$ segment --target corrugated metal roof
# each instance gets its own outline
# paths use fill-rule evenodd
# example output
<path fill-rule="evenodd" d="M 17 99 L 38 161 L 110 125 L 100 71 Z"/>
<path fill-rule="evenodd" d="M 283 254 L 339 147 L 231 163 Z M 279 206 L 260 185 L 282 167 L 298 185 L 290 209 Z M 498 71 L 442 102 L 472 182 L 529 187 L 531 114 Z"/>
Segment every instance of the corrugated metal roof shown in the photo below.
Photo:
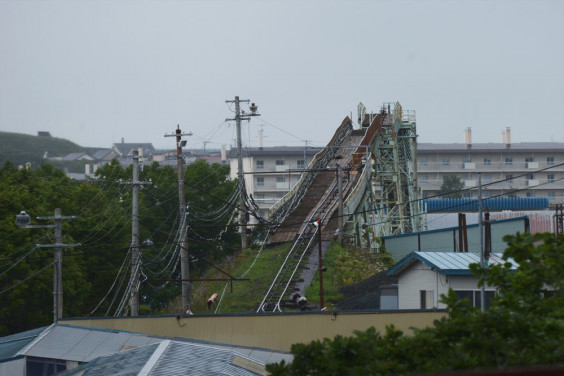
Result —
<path fill-rule="evenodd" d="M 162 339 L 133 333 L 114 331 L 85 328 L 79 328 L 61 325 L 55 325 L 50 327 L 47 334 L 25 352 L 25 355 L 32 356 L 78 361 L 82 362 L 89 361 L 97 357 L 113 353 L 119 351 L 125 346 L 137 347 L 162 341 Z"/>
<path fill-rule="evenodd" d="M 392 276 L 398 275 L 415 263 L 420 262 L 437 271 L 442 274 L 449 275 L 472 275 L 468 265 L 475 263 L 480 263 L 480 258 L 479 254 L 471 252 L 412 252 L 401 260 L 388 270 L 387 275 Z M 488 265 L 498 264 L 502 264 L 509 261 L 515 269 L 518 265 L 514 261 L 510 259 L 506 261 L 501 258 L 501 254 L 496 253 L 491 255 L 488 261 Z"/>
<path fill-rule="evenodd" d="M 262 372 L 258 373 L 231 362 L 235 356 L 243 356 L 232 351 L 219 349 L 210 347 L 167 340 L 160 344 L 154 344 L 98 358 L 91 362 L 64 374 L 65 375 L 78 375 L 82 372 L 90 376 L 116 375 L 120 376 L 131 375 L 139 375 L 141 371 L 145 376 L 208 375 L 253 376 L 264 374 Z M 264 363 L 249 359 L 255 370 L 264 368 Z"/>
<path fill-rule="evenodd" d="M 23 349 L 34 340 L 43 332 L 49 328 L 47 327 L 43 327 L 7 336 L 0 337 L 0 362 L 14 357 Z"/>
<path fill-rule="evenodd" d="M 167 338 L 144 335 L 136 333 L 96 328 L 77 327 L 70 325 L 58 324 L 0 338 L 0 361 L 8 361 L 19 356 L 28 356 L 84 362 L 89 362 L 97 358 L 132 348 L 139 348 L 161 342 Z M 216 351 L 231 354 L 236 354 L 256 364 L 261 364 L 292 360 L 293 355 L 271 350 L 206 342 L 196 343 L 192 340 L 176 339 L 175 342 L 197 346 L 200 353 L 210 354 Z M 241 373 L 240 367 L 225 366 L 225 375 L 250 375 L 246 371 Z M 197 356 L 193 362 L 202 361 Z M 205 358 L 203 362 L 209 362 Z"/>

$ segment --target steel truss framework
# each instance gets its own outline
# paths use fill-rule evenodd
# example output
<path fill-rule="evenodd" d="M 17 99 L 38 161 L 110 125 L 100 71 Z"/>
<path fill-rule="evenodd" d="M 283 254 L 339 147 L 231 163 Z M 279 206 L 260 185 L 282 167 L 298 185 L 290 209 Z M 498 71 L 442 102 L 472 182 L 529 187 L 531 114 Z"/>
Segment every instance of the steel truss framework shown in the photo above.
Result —
<path fill-rule="evenodd" d="M 375 158 L 373 183 L 376 192 L 374 206 L 376 218 L 376 236 L 384 236 L 417 231 L 421 229 L 421 223 L 418 208 L 416 134 L 415 111 L 404 111 L 397 101 L 393 106 L 393 111 L 386 116 L 381 129 L 374 142 L 372 152 Z M 391 108 L 390 104 L 384 104 L 383 111 L 387 108 Z"/>

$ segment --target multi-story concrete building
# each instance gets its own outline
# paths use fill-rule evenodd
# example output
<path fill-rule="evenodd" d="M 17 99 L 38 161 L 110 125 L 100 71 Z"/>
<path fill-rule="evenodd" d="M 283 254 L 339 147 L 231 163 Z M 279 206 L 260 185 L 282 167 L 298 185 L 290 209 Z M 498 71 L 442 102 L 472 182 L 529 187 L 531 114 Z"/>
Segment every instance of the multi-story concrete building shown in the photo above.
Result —
<path fill-rule="evenodd" d="M 243 159 L 243 168 L 245 175 L 245 181 L 247 193 L 252 195 L 259 208 L 259 215 L 263 218 L 268 219 L 268 209 L 279 200 L 295 185 L 313 157 L 313 156 L 321 150 L 309 148 L 288 146 L 246 148 L 242 150 Z M 238 168 L 237 149 L 233 148 L 229 152 L 231 178 L 237 178 Z"/>
<path fill-rule="evenodd" d="M 418 155 L 418 184 L 422 191 L 423 197 L 428 197 L 438 193 L 445 177 L 454 175 L 461 178 L 466 188 L 478 187 L 478 172 L 481 176 L 483 190 L 483 197 L 490 197 L 500 195 L 505 195 L 521 197 L 549 197 L 551 204 L 564 203 L 564 143 L 554 142 L 537 142 L 511 143 L 509 128 L 502 135 L 502 143 L 481 143 L 473 144 L 471 138 L 471 131 L 468 127 L 466 131 L 465 143 L 419 143 L 417 151 Z M 478 188 L 463 192 L 465 197 L 478 197 Z"/>

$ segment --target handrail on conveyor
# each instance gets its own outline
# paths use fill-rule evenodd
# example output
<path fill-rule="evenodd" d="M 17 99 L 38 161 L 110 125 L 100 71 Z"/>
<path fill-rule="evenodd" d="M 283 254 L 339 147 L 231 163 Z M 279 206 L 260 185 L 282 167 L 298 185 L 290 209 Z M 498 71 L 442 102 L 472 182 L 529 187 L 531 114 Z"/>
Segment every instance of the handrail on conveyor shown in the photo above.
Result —
<path fill-rule="evenodd" d="M 303 228 L 286 257 L 283 263 L 279 269 L 273 281 L 263 299 L 258 307 L 257 312 L 264 311 L 264 304 L 270 293 L 276 284 L 278 277 L 284 269 L 289 258 L 293 253 L 298 244 L 303 237 L 303 235 L 308 228 L 306 224 Z M 338 183 L 334 182 L 324 200 L 319 203 L 306 223 L 311 222 L 322 206 L 328 199 L 331 195 L 330 193 L 334 190 L 337 184 Z M 316 231 L 314 234 L 317 234 L 317 229 Z M 287 289 L 287 285 L 286 288 L 284 291 Z"/>

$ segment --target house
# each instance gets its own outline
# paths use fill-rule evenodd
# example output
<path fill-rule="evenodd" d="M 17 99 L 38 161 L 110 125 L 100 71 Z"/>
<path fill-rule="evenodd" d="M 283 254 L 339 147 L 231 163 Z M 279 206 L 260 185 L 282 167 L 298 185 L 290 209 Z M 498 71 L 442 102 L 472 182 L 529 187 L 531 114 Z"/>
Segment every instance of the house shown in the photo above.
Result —
<path fill-rule="evenodd" d="M 110 161 L 117 157 L 119 155 L 112 149 L 101 149 L 99 150 L 98 150 L 92 154 L 93 158 L 97 161 Z"/>
<path fill-rule="evenodd" d="M 48 326 L 0 338 L 0 376 L 24 375 L 29 376 L 42 375 L 50 375 L 56 372 L 69 371 L 85 363 L 91 362 L 94 369 L 96 364 L 105 364 L 112 357 L 101 360 L 95 359 L 123 353 L 127 349 L 141 349 L 139 353 L 132 352 L 119 359 L 127 359 L 126 362 L 132 364 L 136 355 L 156 354 L 155 352 L 162 342 L 171 338 L 114 330 L 91 328 L 61 324 L 54 324 Z M 190 366 L 188 362 L 196 362 L 195 358 L 199 358 L 198 363 L 215 362 L 210 358 L 216 351 L 225 359 L 231 359 L 223 364 L 226 368 L 232 367 L 228 363 L 235 359 L 244 360 L 255 366 L 270 362 L 291 361 L 292 355 L 278 351 L 208 342 L 178 338 L 174 338 L 174 343 L 170 343 L 166 348 L 169 352 L 176 349 L 183 354 L 186 363 L 176 364 Z M 242 369 L 240 375 L 254 374 Z M 101 374 L 89 371 L 88 374 Z M 147 359 L 142 358 L 144 365 Z M 105 374 L 116 374 L 111 371 Z M 164 374 L 179 374 L 177 373 L 160 373 Z"/>
<path fill-rule="evenodd" d="M 439 301 L 441 294 L 447 294 L 450 288 L 454 291 L 460 299 L 468 298 L 473 306 L 480 307 L 481 297 L 481 290 L 478 286 L 478 280 L 470 273 L 469 264 L 480 263 L 480 254 L 469 252 L 420 252 L 416 251 L 409 254 L 399 261 L 387 272 L 387 276 L 394 276 L 398 277 L 397 292 L 398 309 L 443 309 L 447 306 Z M 486 308 L 495 294 L 496 286 L 485 286 L 485 296 Z M 492 253 L 488 261 L 489 265 L 506 263 L 499 253 Z M 509 259 L 515 269 L 517 264 Z"/>
<path fill-rule="evenodd" d="M 155 153 L 155 149 L 151 143 L 125 143 L 122 138 L 122 143 L 115 143 L 112 145 L 112 149 L 116 154 L 118 158 L 126 158 L 131 155 L 132 151 L 136 150 L 140 152 L 139 153 L 140 158 L 148 159 L 152 157 Z"/>
<path fill-rule="evenodd" d="M 62 158 L 63 161 L 82 161 L 80 160 L 92 161 L 95 159 L 94 158 L 88 154 L 83 152 L 79 152 L 75 153 L 71 153 L 67 155 Z"/>

